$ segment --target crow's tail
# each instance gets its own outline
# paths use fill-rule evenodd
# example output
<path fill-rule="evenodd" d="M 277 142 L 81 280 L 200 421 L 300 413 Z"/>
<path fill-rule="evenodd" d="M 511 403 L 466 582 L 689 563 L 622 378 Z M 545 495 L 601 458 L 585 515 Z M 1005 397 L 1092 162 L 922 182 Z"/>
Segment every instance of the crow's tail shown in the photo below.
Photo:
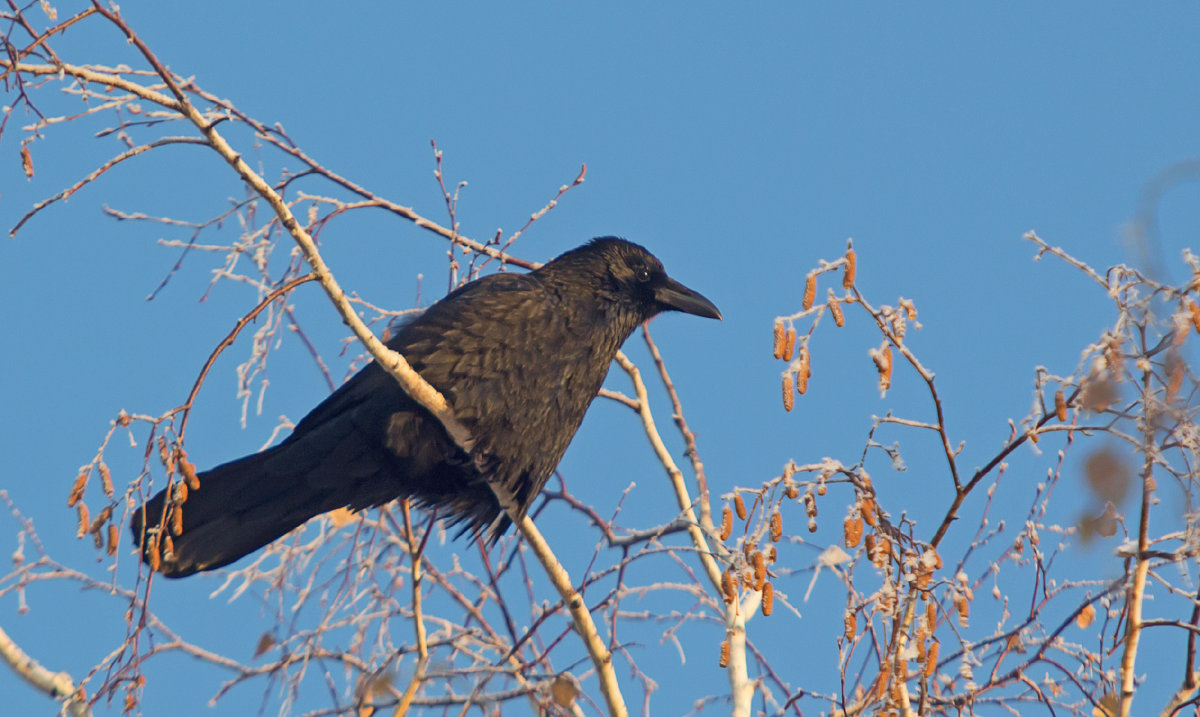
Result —
<path fill-rule="evenodd" d="M 286 442 L 266 451 L 224 464 L 198 475 L 199 487 L 188 491 L 186 502 L 179 505 L 166 500 L 166 491 L 161 491 L 134 512 L 131 528 L 144 560 L 167 577 L 178 578 L 227 565 L 282 536 L 316 515 L 351 503 L 350 486 L 338 481 L 310 481 L 311 462 L 297 452 L 298 444 Z M 171 514 L 176 511 L 181 513 L 181 522 Z"/>

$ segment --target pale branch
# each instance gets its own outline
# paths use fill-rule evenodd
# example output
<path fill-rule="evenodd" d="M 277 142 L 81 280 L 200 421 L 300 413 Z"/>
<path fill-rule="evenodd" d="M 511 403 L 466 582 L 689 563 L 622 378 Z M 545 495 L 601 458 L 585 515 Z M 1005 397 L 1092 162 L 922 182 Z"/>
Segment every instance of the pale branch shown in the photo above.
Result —
<path fill-rule="evenodd" d="M 1082 272 L 1095 281 L 1107 291 L 1111 291 L 1110 283 L 1087 264 L 1068 254 L 1059 247 L 1052 247 L 1031 230 L 1022 237 L 1038 245 L 1039 249 L 1034 258 L 1039 261 L 1043 254 L 1049 253 L 1059 258 Z"/>
<path fill-rule="evenodd" d="M 629 376 L 634 385 L 635 397 L 645 432 L 653 450 L 666 471 L 676 495 L 677 506 L 690 525 L 688 531 L 709 580 L 716 594 L 721 592 L 721 570 L 712 554 L 712 550 L 694 511 L 694 505 L 681 471 L 675 463 L 658 432 L 649 404 L 647 389 L 635 364 L 622 352 L 618 351 L 615 361 Z M 717 550 L 724 554 L 725 550 L 721 544 L 717 543 Z"/>
<path fill-rule="evenodd" d="M 91 715 L 90 707 L 84 699 L 69 674 L 65 672 L 53 673 L 29 655 L 0 627 L 0 658 L 19 676 L 32 686 L 56 700 L 62 701 L 68 713 L 74 717 L 86 717 Z"/>
<path fill-rule="evenodd" d="M 131 93 L 146 101 L 151 102 L 172 110 L 179 111 L 179 104 L 175 99 L 127 79 L 113 72 L 102 72 L 91 67 L 62 63 L 55 65 L 39 65 L 24 63 L 13 63 L 7 59 L 0 59 L 0 67 L 10 71 L 15 70 L 19 74 L 29 74 L 47 76 L 57 75 L 61 72 L 86 81 L 115 87 Z M 7 71 L 1 78 L 7 75 Z"/>
<path fill-rule="evenodd" d="M 700 525 L 706 531 L 711 533 L 714 529 L 711 512 L 711 503 L 706 473 L 695 442 L 695 434 L 690 430 L 683 413 L 682 404 L 660 352 L 649 331 L 649 321 L 642 324 L 643 336 L 672 405 L 672 415 L 679 431 L 685 442 L 685 454 L 691 462 L 699 496 Z"/>
<path fill-rule="evenodd" d="M 549 546 L 530 517 L 526 515 L 520 517 L 518 525 L 523 536 L 563 599 L 574 621 L 580 637 L 583 641 L 596 668 L 601 690 L 608 705 L 610 716 L 615 717 L 626 717 L 627 712 L 613 668 L 611 654 L 600 637 L 587 606 L 574 587 L 569 575 L 551 551 Z"/>
<path fill-rule="evenodd" d="M 1146 582 L 1151 560 L 1146 554 L 1149 548 L 1150 508 L 1155 499 L 1154 460 L 1154 445 L 1155 427 L 1149 426 L 1144 429 L 1143 466 L 1141 477 L 1141 497 L 1137 528 L 1138 553 L 1134 560 L 1134 571 L 1133 578 L 1129 585 L 1126 600 L 1126 631 L 1120 663 L 1120 697 L 1118 707 L 1118 717 L 1130 717 L 1135 686 L 1135 666 L 1141 638 L 1143 605 L 1146 598 Z M 1148 401 L 1152 390 L 1152 371 L 1145 370 L 1142 377 L 1142 391 L 1143 401 Z"/>

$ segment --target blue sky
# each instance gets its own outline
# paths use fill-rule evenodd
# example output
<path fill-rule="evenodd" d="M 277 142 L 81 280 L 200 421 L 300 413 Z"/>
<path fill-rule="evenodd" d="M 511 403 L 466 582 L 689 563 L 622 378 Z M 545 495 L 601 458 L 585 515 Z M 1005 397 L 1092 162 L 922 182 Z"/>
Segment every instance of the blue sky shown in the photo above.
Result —
<path fill-rule="evenodd" d="M 835 259 L 852 236 L 860 259 L 859 282 L 876 304 L 914 298 L 924 327 L 909 342 L 938 378 L 954 438 L 967 441 L 964 466 L 986 461 L 1028 409 L 1035 365 L 1066 374 L 1113 316 L 1110 303 L 1078 273 L 1049 260 L 1034 265 L 1027 229 L 1098 267 L 1141 260 L 1122 240 L 1145 184 L 1168 166 L 1200 155 L 1199 10 L 1195 5 L 974 4 L 833 6 L 793 3 L 741 8 L 726 4 L 515 7 L 495 4 L 209 3 L 202 9 L 134 0 L 121 5 L 123 16 L 170 67 L 266 123 L 280 122 L 304 149 L 340 173 L 445 224 L 429 141 L 443 149 L 447 181 L 468 181 L 457 210 L 462 233 L 477 239 L 518 229 L 587 163 L 588 177 L 517 243 L 515 254 L 543 261 L 596 235 L 617 234 L 649 246 L 675 277 L 709 296 L 725 314 L 721 324 L 668 315 L 654 324 L 716 491 L 761 483 L 789 460 L 857 459 L 873 414 L 928 415 L 917 378 L 906 372 L 882 400 L 866 350 L 878 342 L 860 314 L 840 333 L 824 327 L 817 338 L 812 389 L 787 416 L 779 407 L 779 368 L 767 347 L 773 318 L 798 311 L 804 275 L 820 258 Z M 7 463 L 0 482 L 59 560 L 104 576 L 89 545 L 76 542 L 65 496 L 79 465 L 90 460 L 117 409 L 156 414 L 182 402 L 206 354 L 255 299 L 249 288 L 223 284 L 202 304 L 212 260 L 194 256 L 154 302 L 144 301 L 178 256 L 155 241 L 182 236 L 103 217 L 101 206 L 201 220 L 220 211 L 243 190 L 215 156 L 193 147 L 171 147 L 131 163 L 32 220 L 15 239 L 0 240 L 3 363 L 0 447 Z M 327 258 L 343 285 L 384 306 L 410 308 L 421 273 L 426 301 L 445 290 L 444 240 L 394 220 L 363 215 L 334 225 L 323 238 Z M 192 420 L 189 447 L 201 468 L 257 449 L 283 414 L 297 421 L 328 389 L 294 345 L 271 364 L 263 412 L 240 428 L 231 357 L 219 362 Z M 634 515 L 653 520 L 666 488 L 630 414 L 599 401 L 560 467 L 572 488 L 608 509 L 632 481 Z M 0 624 L 47 665 L 80 675 L 120 639 L 122 610 L 112 599 L 35 585 L 28 614 L 17 618 L 15 599 L 0 600 Z M 17 155 L 25 117 L 15 114 L 0 144 L 0 224 L 9 228 L 35 203 L 96 167 L 120 148 L 83 130 L 53 126 L 32 148 L 37 174 L 26 182 Z M 255 606 L 206 599 L 216 582 L 162 588 L 156 597 L 180 601 L 193 636 L 224 623 L 256 638 L 263 627 Z M 668 664 L 652 703 L 657 714 L 690 709 L 695 679 L 723 681 L 714 664 L 719 631 L 693 630 L 695 656 L 684 669 Z M 1195 185 L 1169 191 L 1160 206 L 1161 256 L 1179 280 L 1178 255 L 1200 225 Z M 68 62 L 110 64 L 137 61 L 115 30 L 89 21 L 54 45 Z M 924 501 L 926 476 L 940 477 L 936 444 L 899 433 L 911 471 L 875 480 L 899 504 Z M 340 323 L 311 286 L 296 302 L 339 376 Z M 51 704 L 0 671 L 0 686 L 15 714 L 48 713 Z M 201 714 L 219 679 L 174 677 L 185 714 Z M 799 641 L 823 612 L 810 604 L 786 630 Z M 256 709 L 261 690 L 249 688 L 228 698 L 234 707 Z M 1102 575 L 1117 568 L 1103 548 L 1088 555 Z M 275 166 L 278 157 L 244 142 L 246 157 Z M 73 107 L 47 90 L 36 96 L 59 113 Z M 146 713 L 164 710 L 169 696 L 151 689 Z M 0 545 L 15 548 L 15 524 L 4 519 Z M 658 402 L 660 428 L 669 433 L 669 405 Z M 573 529 L 547 520 L 550 538 Z M 650 369 L 636 338 L 629 353 Z M 802 651 L 791 667 L 811 670 Z"/>

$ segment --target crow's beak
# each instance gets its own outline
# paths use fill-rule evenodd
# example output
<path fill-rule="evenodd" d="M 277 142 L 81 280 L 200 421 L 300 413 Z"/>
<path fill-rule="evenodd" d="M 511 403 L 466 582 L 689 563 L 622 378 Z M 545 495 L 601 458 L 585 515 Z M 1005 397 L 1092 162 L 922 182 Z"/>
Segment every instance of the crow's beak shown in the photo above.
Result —
<path fill-rule="evenodd" d="M 667 278 L 664 282 L 655 288 L 654 292 L 655 298 L 663 310 L 675 310 L 707 318 L 721 319 L 722 315 L 717 307 L 705 297 L 671 278 Z"/>

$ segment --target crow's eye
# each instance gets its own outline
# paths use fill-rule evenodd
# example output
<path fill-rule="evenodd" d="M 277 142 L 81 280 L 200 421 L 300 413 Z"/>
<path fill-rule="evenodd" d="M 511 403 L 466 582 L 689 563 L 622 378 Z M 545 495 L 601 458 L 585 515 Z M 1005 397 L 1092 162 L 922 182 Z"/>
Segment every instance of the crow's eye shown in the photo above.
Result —
<path fill-rule="evenodd" d="M 650 271 L 646 268 L 643 268 L 636 270 L 635 275 L 637 280 L 644 283 L 649 281 L 651 277 Z"/>

